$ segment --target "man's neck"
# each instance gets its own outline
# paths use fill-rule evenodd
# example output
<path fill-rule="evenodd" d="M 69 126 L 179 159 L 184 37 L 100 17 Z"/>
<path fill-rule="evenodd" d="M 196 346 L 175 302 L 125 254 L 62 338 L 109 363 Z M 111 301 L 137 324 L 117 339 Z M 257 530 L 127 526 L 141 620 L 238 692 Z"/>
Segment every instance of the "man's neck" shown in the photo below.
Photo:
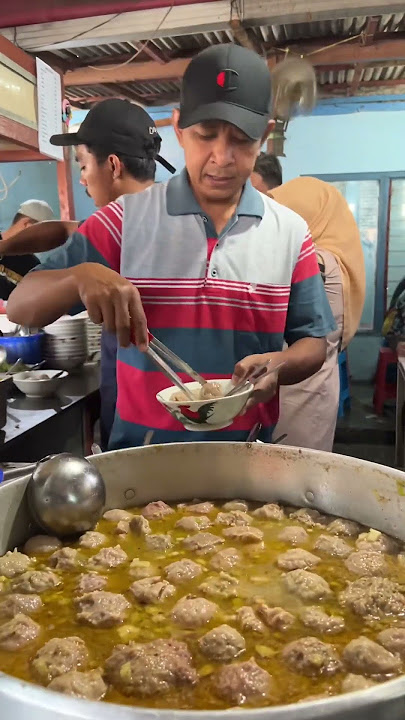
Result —
<path fill-rule="evenodd" d="M 133 178 L 125 178 L 121 184 L 120 191 L 120 195 L 138 193 L 143 191 L 149 187 L 153 184 L 152 180 L 143 181 L 139 181 Z"/>
<path fill-rule="evenodd" d="M 197 200 L 203 212 L 211 218 L 218 236 L 219 236 L 236 212 L 242 192 L 242 190 L 234 197 L 222 202 L 213 202 L 203 197 L 199 197 L 193 190 Z"/>

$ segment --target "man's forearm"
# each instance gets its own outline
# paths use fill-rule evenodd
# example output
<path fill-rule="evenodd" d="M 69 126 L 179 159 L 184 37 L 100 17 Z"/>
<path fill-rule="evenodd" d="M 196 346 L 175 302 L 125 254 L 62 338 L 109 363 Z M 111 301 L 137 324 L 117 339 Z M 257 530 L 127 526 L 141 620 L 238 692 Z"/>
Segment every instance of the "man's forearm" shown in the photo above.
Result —
<path fill-rule="evenodd" d="M 302 381 L 316 373 L 322 366 L 326 358 L 326 338 L 304 338 L 299 340 L 285 350 L 280 355 L 280 359 L 286 363 L 280 368 L 279 377 L 279 381 L 280 385 L 291 385 Z"/>
<path fill-rule="evenodd" d="M 5 231 L 0 242 L 0 254 L 15 255 L 31 254 L 50 251 L 64 244 L 68 238 L 78 228 L 78 222 L 74 221 L 67 222 L 59 221 L 45 221 L 28 227 L 15 235 L 10 235 Z"/>
<path fill-rule="evenodd" d="M 64 270 L 47 270 L 29 273 L 17 286 L 8 299 L 7 308 L 8 318 L 13 322 L 29 327 L 43 327 L 53 322 L 62 315 L 67 313 L 80 302 L 80 296 L 78 290 L 75 273 L 75 268 Z"/>

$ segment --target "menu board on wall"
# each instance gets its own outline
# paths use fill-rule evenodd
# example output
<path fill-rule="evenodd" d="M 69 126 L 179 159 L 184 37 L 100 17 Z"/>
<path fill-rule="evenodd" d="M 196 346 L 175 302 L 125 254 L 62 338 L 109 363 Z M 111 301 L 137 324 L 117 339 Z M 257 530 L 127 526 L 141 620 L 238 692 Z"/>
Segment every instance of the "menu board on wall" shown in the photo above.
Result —
<path fill-rule="evenodd" d="M 62 121 L 62 103 L 61 80 L 60 75 L 48 65 L 38 58 L 36 59 L 37 81 L 38 115 L 38 127 L 39 149 L 41 153 L 57 160 L 63 160 L 63 148 L 50 145 L 50 137 L 55 134 L 60 134 L 63 132 Z"/>

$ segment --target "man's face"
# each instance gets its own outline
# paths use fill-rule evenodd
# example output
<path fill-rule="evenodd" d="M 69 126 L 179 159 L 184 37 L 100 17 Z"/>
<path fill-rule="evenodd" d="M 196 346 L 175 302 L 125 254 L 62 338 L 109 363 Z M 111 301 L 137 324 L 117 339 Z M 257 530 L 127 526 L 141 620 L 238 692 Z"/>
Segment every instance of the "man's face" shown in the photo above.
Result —
<path fill-rule="evenodd" d="M 210 202 L 231 202 L 240 191 L 251 174 L 262 143 L 262 140 L 253 141 L 233 125 L 220 121 L 207 121 L 182 130 L 178 126 L 178 111 L 174 111 L 173 124 L 179 141 L 184 150 L 186 166 L 194 192 Z"/>
<path fill-rule="evenodd" d="M 269 189 L 268 187 L 260 174 L 254 171 L 253 171 L 251 175 L 251 181 L 253 186 L 259 191 L 265 194 L 269 193 Z"/>
<path fill-rule="evenodd" d="M 9 238 L 16 235 L 27 228 L 38 223 L 36 221 L 26 216 L 23 216 L 15 223 L 9 228 L 8 233 Z"/>
<path fill-rule="evenodd" d="M 114 199 L 112 190 L 113 178 L 108 158 L 102 165 L 98 163 L 93 153 L 84 145 L 79 145 L 76 149 L 76 159 L 80 168 L 80 182 L 86 189 L 86 194 L 93 199 L 96 207 L 102 207 L 106 205 Z"/>

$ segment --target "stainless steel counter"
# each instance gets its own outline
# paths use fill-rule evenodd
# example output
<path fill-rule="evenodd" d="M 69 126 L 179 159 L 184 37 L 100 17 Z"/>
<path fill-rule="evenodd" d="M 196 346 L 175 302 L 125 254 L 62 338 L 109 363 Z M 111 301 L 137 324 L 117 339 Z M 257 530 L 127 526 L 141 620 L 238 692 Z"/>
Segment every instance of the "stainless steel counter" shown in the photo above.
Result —
<path fill-rule="evenodd" d="M 14 387 L 7 403 L 7 413 L 6 422 L 0 430 L 0 463 L 11 462 L 34 462 L 49 453 L 67 451 L 88 453 L 91 440 L 91 427 L 98 415 L 99 407 L 99 388 L 100 376 L 99 367 L 91 366 L 67 377 L 61 385 L 59 392 L 53 397 L 41 399 L 27 398 Z"/>

